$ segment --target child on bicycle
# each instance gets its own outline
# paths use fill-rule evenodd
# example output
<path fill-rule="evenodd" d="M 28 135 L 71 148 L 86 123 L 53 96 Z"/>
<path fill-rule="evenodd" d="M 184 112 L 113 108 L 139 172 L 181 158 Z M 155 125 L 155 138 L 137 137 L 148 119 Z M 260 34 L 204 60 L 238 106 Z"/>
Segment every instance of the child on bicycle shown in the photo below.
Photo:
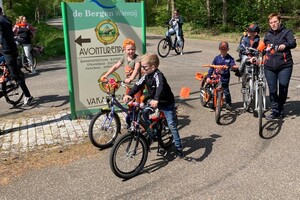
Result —
<path fill-rule="evenodd" d="M 107 78 L 110 74 L 114 72 L 122 66 L 124 66 L 125 75 L 125 79 L 124 82 L 129 85 L 127 85 L 125 93 L 127 94 L 133 86 L 132 81 L 136 81 L 140 78 L 141 74 L 141 68 L 140 63 L 135 60 L 139 56 L 135 53 L 136 51 L 136 46 L 134 40 L 128 38 L 124 40 L 123 44 L 124 56 L 107 71 L 101 78 L 101 80 L 107 79 Z M 142 90 L 138 92 L 135 96 L 138 102 L 142 94 Z"/>
<path fill-rule="evenodd" d="M 247 29 L 247 37 L 244 37 L 241 42 L 239 46 L 240 56 L 241 61 L 239 69 L 236 74 L 236 75 L 240 77 L 244 72 L 246 65 L 246 60 L 250 58 L 254 55 L 249 55 L 249 52 L 247 51 L 247 47 L 257 48 L 260 40 L 260 35 L 259 37 L 260 30 L 259 26 L 255 24 L 251 24 Z"/>
<path fill-rule="evenodd" d="M 148 53 L 142 56 L 141 56 L 140 60 L 144 76 L 141 77 L 139 81 L 135 83 L 134 87 L 129 91 L 128 95 L 124 95 L 124 101 L 127 102 L 139 91 L 146 86 L 149 95 L 151 99 L 149 103 L 152 108 L 158 108 L 164 112 L 168 125 L 173 136 L 178 158 L 184 158 L 183 149 L 180 136 L 177 128 L 175 110 L 175 101 L 174 96 L 164 74 L 158 69 L 159 63 L 159 59 L 157 55 Z M 148 120 L 148 124 L 147 132 L 149 133 L 150 122 Z"/>
<path fill-rule="evenodd" d="M 228 67 L 227 69 L 224 69 L 221 75 L 221 77 L 222 85 L 225 97 L 226 107 L 227 110 L 232 110 L 232 103 L 231 96 L 229 88 L 230 76 L 230 69 L 235 70 L 239 68 L 236 65 L 234 58 L 230 55 L 228 53 L 229 49 L 229 45 L 228 42 L 224 41 L 222 41 L 221 43 L 220 41 L 219 48 L 220 54 L 215 57 L 212 63 L 214 65 L 224 65 Z M 215 70 L 219 70 L 220 69 L 209 68 L 206 82 L 208 83 L 210 82 L 210 78 L 213 74 Z"/>

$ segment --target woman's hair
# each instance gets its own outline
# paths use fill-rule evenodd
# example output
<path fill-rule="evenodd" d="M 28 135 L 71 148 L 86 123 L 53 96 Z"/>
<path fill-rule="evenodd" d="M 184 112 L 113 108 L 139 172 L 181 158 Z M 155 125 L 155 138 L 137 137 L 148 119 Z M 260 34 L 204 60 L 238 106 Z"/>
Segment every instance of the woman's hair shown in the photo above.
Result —
<path fill-rule="evenodd" d="M 278 13 L 272 13 L 268 16 L 268 20 L 269 20 L 274 17 L 277 17 L 278 20 L 281 21 L 281 15 Z"/>
<path fill-rule="evenodd" d="M 140 62 L 145 62 L 152 66 L 153 65 L 157 68 L 159 65 L 159 59 L 157 55 L 155 54 L 149 53 L 147 53 L 143 55 L 140 58 Z"/>

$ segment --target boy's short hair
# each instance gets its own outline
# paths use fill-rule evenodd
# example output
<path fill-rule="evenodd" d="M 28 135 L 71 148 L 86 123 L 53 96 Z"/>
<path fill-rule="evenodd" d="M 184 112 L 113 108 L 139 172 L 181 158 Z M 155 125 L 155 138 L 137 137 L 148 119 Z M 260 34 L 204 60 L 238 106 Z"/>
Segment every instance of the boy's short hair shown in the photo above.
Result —
<path fill-rule="evenodd" d="M 135 45 L 135 44 L 134 40 L 130 39 L 131 38 L 126 38 L 123 43 L 123 48 L 124 48 L 128 45 L 136 46 Z"/>
<path fill-rule="evenodd" d="M 223 41 L 219 43 L 219 49 L 224 48 L 229 49 L 229 44 L 227 43 L 229 42 Z"/>
<path fill-rule="evenodd" d="M 153 65 L 157 68 L 159 65 L 159 59 L 157 55 L 155 54 L 149 53 L 145 53 L 147 54 L 142 55 L 139 60 L 141 61 L 139 62 L 145 62 L 149 64 L 149 65 Z"/>

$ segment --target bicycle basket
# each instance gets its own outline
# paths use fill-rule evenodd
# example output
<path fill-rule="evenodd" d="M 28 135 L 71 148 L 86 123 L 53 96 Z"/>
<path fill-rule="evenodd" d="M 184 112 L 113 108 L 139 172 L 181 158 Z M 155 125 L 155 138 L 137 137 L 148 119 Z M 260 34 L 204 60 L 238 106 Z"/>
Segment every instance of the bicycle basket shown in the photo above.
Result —
<path fill-rule="evenodd" d="M 110 79 L 106 82 L 102 82 L 100 79 L 100 89 L 101 87 L 105 89 L 107 94 L 111 94 L 113 93 L 119 88 L 120 84 L 121 83 L 119 83 L 114 79 L 112 78 Z"/>

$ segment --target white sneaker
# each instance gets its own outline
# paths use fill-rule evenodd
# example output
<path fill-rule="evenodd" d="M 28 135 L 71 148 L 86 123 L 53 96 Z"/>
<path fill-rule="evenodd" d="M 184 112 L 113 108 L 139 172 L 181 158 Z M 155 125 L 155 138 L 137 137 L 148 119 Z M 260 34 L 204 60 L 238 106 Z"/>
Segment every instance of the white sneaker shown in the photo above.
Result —
<path fill-rule="evenodd" d="M 23 106 L 30 106 L 33 100 L 33 99 L 32 95 L 31 97 L 24 97 L 24 101 Z"/>
<path fill-rule="evenodd" d="M 183 49 L 180 54 L 181 55 L 183 55 Z"/>
<path fill-rule="evenodd" d="M 35 69 L 32 69 L 31 72 L 31 74 L 36 74 L 37 73 Z"/>

